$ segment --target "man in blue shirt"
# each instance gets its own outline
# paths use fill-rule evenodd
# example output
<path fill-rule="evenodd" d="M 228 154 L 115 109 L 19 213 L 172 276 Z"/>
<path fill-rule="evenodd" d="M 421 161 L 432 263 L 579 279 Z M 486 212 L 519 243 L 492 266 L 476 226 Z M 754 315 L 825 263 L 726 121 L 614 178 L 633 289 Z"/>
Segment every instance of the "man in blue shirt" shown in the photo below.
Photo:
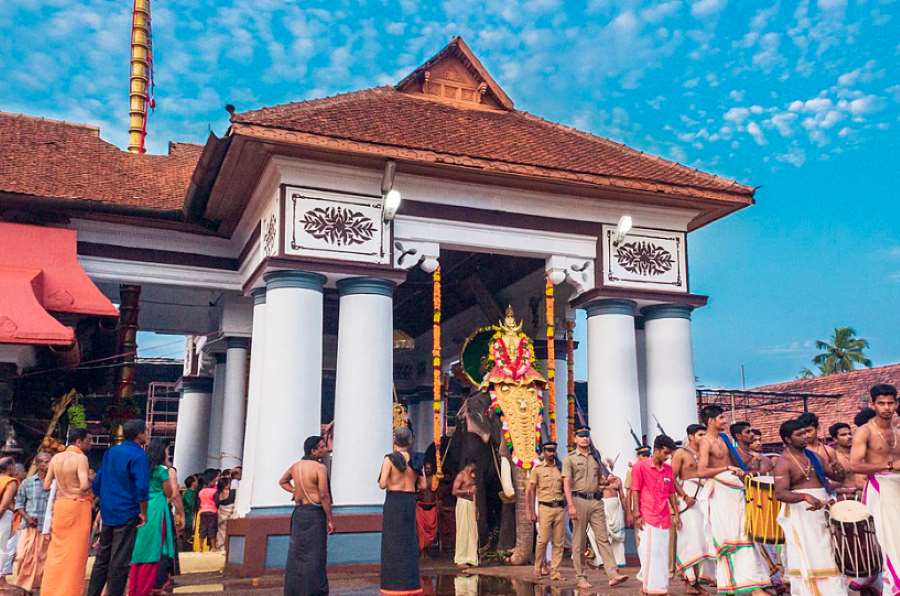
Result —
<path fill-rule="evenodd" d="M 92 486 L 95 495 L 99 497 L 101 517 L 103 524 L 99 539 L 99 548 L 92 572 L 87 596 L 101 596 L 105 584 L 107 596 L 123 596 L 128 577 L 136 530 L 146 519 L 149 484 L 149 462 L 142 447 L 147 441 L 145 423 L 141 420 L 133 419 L 125 422 L 123 426 L 124 442 L 107 450 Z"/>

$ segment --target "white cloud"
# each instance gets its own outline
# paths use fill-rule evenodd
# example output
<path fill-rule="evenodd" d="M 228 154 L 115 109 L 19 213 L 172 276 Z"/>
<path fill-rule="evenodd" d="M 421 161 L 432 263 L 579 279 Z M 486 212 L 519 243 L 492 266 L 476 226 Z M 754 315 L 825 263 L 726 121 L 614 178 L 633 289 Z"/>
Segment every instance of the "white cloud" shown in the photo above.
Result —
<path fill-rule="evenodd" d="M 818 0 L 817 4 L 820 9 L 833 11 L 836 10 L 843 10 L 846 6 L 847 3 L 846 0 Z"/>
<path fill-rule="evenodd" d="M 772 125 L 779 133 L 783 137 L 789 137 L 793 135 L 793 129 L 792 124 L 797 118 L 796 114 L 791 112 L 781 112 L 771 117 L 766 123 Z"/>
<path fill-rule="evenodd" d="M 759 145 L 763 145 L 767 144 L 765 136 L 763 132 L 759 126 L 755 121 L 749 121 L 747 125 L 747 131 L 753 138 L 755 142 Z"/>
<path fill-rule="evenodd" d="M 700 78 L 694 78 L 688 80 L 683 83 L 683 87 L 689 89 L 697 87 L 699 83 Z"/>
<path fill-rule="evenodd" d="M 814 341 L 810 339 L 804 340 L 797 340 L 787 343 L 759 348 L 759 352 L 765 354 L 797 354 L 810 352 L 814 346 Z"/>
<path fill-rule="evenodd" d="M 765 72 L 771 72 L 774 67 L 784 62 L 784 59 L 779 52 L 780 39 L 780 35 L 770 31 L 762 36 L 759 43 L 760 49 L 752 58 L 752 63 L 761 69 Z"/>
<path fill-rule="evenodd" d="M 743 102 L 745 95 L 745 90 L 740 90 L 734 89 L 729 92 L 729 98 L 737 102 Z"/>
<path fill-rule="evenodd" d="M 717 14 L 726 6 L 728 0 L 695 0 L 691 6 L 691 13 L 694 17 L 701 18 L 711 16 Z"/>
<path fill-rule="evenodd" d="M 641 19 L 649 23 L 657 23 L 670 16 L 678 12 L 681 6 L 681 0 L 669 0 L 671 1 L 655 4 L 641 10 L 639 14 Z"/>
<path fill-rule="evenodd" d="M 849 102 L 849 111 L 855 116 L 877 112 L 883 109 L 883 103 L 880 97 L 873 95 L 867 95 L 853 100 Z"/>
<path fill-rule="evenodd" d="M 851 71 L 843 74 L 838 77 L 837 84 L 843 87 L 850 87 L 855 85 L 860 76 L 860 69 L 855 69 Z"/>
<path fill-rule="evenodd" d="M 744 120 L 750 115 L 750 109 L 743 107 L 735 107 L 730 109 L 725 113 L 724 118 L 725 120 L 733 122 L 739 124 Z"/>
<path fill-rule="evenodd" d="M 806 153 L 802 148 L 796 147 L 791 147 L 787 152 L 774 155 L 777 160 L 784 163 L 787 163 L 796 167 L 800 167 L 806 163 Z"/>

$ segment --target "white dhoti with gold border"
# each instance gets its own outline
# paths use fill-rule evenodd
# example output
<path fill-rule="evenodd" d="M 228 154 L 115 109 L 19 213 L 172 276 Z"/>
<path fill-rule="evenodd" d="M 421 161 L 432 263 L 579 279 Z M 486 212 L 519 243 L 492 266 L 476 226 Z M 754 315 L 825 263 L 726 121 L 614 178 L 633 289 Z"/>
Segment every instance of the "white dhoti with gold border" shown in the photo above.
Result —
<path fill-rule="evenodd" d="M 677 532 L 676 553 L 676 572 L 692 584 L 701 579 L 714 581 L 716 572 L 715 553 L 710 539 L 711 533 L 708 516 L 709 508 L 707 498 L 702 489 L 704 481 L 695 478 L 683 481 L 683 488 L 686 494 L 698 499 L 694 505 L 687 509 L 684 500 L 678 500 L 682 528 Z"/>
<path fill-rule="evenodd" d="M 760 555 L 747 534 L 745 515 L 746 505 L 744 489 L 740 478 L 733 473 L 725 471 L 707 481 L 702 492 L 708 501 L 710 526 L 716 558 L 716 580 L 718 591 L 722 593 L 735 594 L 751 591 L 769 586 L 771 582 Z"/>
<path fill-rule="evenodd" d="M 864 494 L 864 501 L 874 520 L 876 537 L 882 550 L 883 558 L 882 579 L 884 596 L 895 596 L 900 594 L 900 473 L 881 473 L 870 476 Z"/>
<path fill-rule="evenodd" d="M 784 531 L 788 565 L 785 571 L 790 580 L 791 596 L 842 596 L 848 594 L 848 582 L 838 569 L 835 563 L 825 510 L 810 511 L 808 503 L 802 501 L 798 503 L 784 503 L 778 517 L 778 522 Z M 823 487 L 816 489 L 797 489 L 793 492 L 808 494 L 824 502 L 829 498 Z"/>

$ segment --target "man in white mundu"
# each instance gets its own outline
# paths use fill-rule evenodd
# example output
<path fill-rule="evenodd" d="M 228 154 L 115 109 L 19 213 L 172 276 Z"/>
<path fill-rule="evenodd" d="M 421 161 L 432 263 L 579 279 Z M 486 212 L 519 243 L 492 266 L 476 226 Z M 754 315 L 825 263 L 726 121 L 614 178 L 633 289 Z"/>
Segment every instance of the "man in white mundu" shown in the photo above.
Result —
<path fill-rule="evenodd" d="M 883 595 L 900 595 L 900 472 L 900 439 L 893 423 L 897 407 L 897 390 L 893 385 L 879 384 L 870 389 L 871 405 L 877 415 L 857 430 L 853 437 L 850 459 L 851 472 L 868 475 L 868 481 L 863 498 L 874 520 L 876 536 L 883 552 Z"/>
<path fill-rule="evenodd" d="M 777 521 L 784 531 L 788 565 L 786 575 L 790 578 L 791 596 L 842 596 L 848 593 L 848 581 L 836 567 L 824 506 L 830 498 L 828 476 L 838 479 L 828 460 L 820 460 L 815 452 L 807 448 L 807 430 L 803 423 L 796 420 L 787 420 L 778 429 L 786 450 L 775 465 L 775 498 L 783 504 Z"/>
<path fill-rule="evenodd" d="M 700 443 L 706 435 L 706 426 L 699 424 L 692 424 L 687 427 L 687 444 L 675 452 L 672 459 L 672 466 L 675 477 L 681 484 L 685 497 L 678 502 L 682 527 L 678 530 L 676 546 L 676 571 L 690 586 L 688 593 L 699 593 L 699 580 L 715 581 L 716 567 L 714 549 L 711 541 L 708 514 L 709 503 L 701 496 L 705 480 L 697 477 Z"/>
<path fill-rule="evenodd" d="M 715 405 L 707 405 L 701 410 L 701 422 L 707 426 L 707 436 L 701 441 L 697 476 L 708 479 L 704 485 L 703 496 L 708 502 L 711 533 L 716 552 L 716 582 L 719 593 L 734 594 L 752 592 L 758 596 L 765 595 L 764 590 L 771 582 L 763 561 L 747 534 L 745 519 L 746 504 L 742 478 L 746 474 L 741 466 L 746 466 L 729 438 L 723 432 L 728 423 L 722 407 Z"/>

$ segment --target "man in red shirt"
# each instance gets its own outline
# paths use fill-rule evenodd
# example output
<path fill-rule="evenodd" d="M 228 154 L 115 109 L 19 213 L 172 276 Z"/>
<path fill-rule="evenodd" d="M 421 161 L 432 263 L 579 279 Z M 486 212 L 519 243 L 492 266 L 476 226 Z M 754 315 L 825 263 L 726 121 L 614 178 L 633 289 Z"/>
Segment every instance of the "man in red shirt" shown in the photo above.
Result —
<path fill-rule="evenodd" d="M 677 492 L 672 467 L 666 462 L 677 448 L 672 438 L 665 435 L 660 435 L 655 438 L 652 457 L 639 460 L 632 468 L 632 483 L 634 528 L 639 535 L 639 545 L 638 552 L 642 567 L 637 577 L 642 583 L 642 594 L 667 594 L 669 575 L 669 534 L 672 523 L 678 528 L 680 523 L 675 496 Z"/>

